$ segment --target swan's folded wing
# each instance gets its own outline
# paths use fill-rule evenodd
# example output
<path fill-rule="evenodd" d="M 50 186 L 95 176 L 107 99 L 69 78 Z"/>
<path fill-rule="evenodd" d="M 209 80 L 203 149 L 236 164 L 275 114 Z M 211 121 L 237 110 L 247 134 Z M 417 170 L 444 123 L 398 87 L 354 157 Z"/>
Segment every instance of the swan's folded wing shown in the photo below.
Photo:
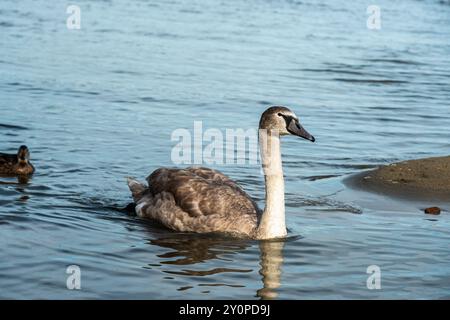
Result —
<path fill-rule="evenodd" d="M 220 171 L 204 167 L 190 167 L 186 169 L 184 169 L 192 173 L 209 181 L 227 184 L 231 186 L 236 186 L 234 187 L 240 188 L 238 184 Z"/>
<path fill-rule="evenodd" d="M 196 217 L 212 215 L 229 216 L 234 214 L 243 215 L 253 215 L 256 217 L 258 210 L 253 200 L 234 183 L 224 175 L 216 171 L 208 171 L 204 169 L 173 169 L 161 168 L 152 173 L 147 179 L 151 192 L 155 195 L 164 192 L 168 192 L 172 194 L 177 205 L 191 216 Z"/>
<path fill-rule="evenodd" d="M 217 183 L 227 185 L 233 188 L 238 192 L 244 196 L 251 200 L 253 206 L 259 211 L 259 209 L 255 201 L 249 197 L 239 184 L 234 181 L 220 171 L 204 167 L 190 167 L 186 169 L 196 175 L 208 180 L 208 181 Z"/>

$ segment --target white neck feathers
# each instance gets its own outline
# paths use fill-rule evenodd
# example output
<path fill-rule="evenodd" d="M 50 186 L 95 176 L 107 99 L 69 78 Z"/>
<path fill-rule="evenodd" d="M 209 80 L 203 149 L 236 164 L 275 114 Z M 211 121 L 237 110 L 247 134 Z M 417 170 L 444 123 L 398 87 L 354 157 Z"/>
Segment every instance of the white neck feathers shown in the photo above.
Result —
<path fill-rule="evenodd" d="M 259 135 L 259 140 L 263 170 L 265 177 L 265 187 L 266 193 L 265 198 L 266 202 L 263 214 L 257 230 L 257 239 L 267 239 L 285 237 L 287 234 L 285 219 L 284 181 L 281 156 L 280 143 L 280 139 L 278 131 L 270 131 L 260 130 Z"/>

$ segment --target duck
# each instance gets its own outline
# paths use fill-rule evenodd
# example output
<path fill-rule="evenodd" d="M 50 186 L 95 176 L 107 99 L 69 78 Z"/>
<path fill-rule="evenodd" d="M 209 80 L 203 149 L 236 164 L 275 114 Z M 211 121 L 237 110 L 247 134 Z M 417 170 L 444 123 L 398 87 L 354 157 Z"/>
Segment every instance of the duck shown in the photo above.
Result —
<path fill-rule="evenodd" d="M 171 168 L 162 167 L 155 170 L 146 179 L 147 184 L 130 177 L 126 178 L 135 204 L 135 212 L 138 217 L 153 219 L 157 221 L 167 228 L 180 232 L 209 233 L 222 233 L 243 238 L 262 240 L 267 239 L 285 238 L 287 234 L 285 211 L 284 179 L 281 155 L 281 137 L 289 135 L 300 137 L 312 142 L 316 140 L 301 124 L 296 114 L 287 107 L 283 106 L 272 106 L 263 112 L 260 118 L 258 136 L 265 187 L 265 206 L 262 211 L 253 199 L 243 190 L 239 184 L 218 170 L 203 167 Z"/>
<path fill-rule="evenodd" d="M 28 147 L 22 144 L 19 148 L 16 154 L 12 154 L 0 153 L 0 174 L 11 175 L 18 175 L 22 176 L 34 174 L 35 170 L 34 166 L 30 163 L 30 153 Z"/>

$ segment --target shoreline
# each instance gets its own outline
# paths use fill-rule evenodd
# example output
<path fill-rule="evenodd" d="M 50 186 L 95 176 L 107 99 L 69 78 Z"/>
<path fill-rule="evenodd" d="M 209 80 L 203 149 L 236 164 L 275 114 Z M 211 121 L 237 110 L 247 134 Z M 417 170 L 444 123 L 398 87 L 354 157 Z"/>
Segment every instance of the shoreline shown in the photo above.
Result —
<path fill-rule="evenodd" d="M 384 194 L 390 196 L 413 200 L 437 200 L 450 202 L 450 156 L 443 156 L 439 157 L 435 157 L 404 161 L 382 166 L 376 169 L 356 174 L 344 179 L 344 183 L 349 186 L 368 191 Z"/>

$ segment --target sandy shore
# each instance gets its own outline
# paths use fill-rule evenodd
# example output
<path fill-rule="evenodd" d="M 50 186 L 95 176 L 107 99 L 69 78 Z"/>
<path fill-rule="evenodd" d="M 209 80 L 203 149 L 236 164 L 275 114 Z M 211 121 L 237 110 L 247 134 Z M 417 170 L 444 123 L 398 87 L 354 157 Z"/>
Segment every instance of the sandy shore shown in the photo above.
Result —
<path fill-rule="evenodd" d="M 395 196 L 410 197 L 425 199 L 438 199 L 450 201 L 450 156 L 442 157 L 430 158 L 406 161 L 392 164 L 351 177 L 347 182 L 354 186 Z"/>

